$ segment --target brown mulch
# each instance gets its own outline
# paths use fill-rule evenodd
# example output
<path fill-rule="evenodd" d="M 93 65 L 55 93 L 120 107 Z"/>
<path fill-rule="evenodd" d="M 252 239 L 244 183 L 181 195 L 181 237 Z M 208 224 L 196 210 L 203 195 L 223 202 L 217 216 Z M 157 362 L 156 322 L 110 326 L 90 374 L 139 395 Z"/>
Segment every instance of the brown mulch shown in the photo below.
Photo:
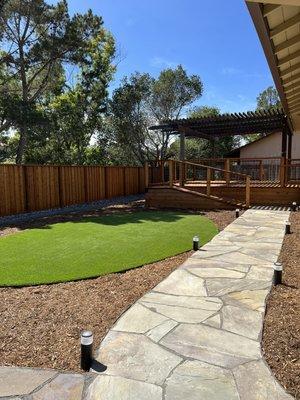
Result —
<path fill-rule="evenodd" d="M 267 302 L 267 309 L 264 326 L 263 339 L 263 349 L 264 355 L 275 376 L 285 389 L 298 400 L 300 399 L 300 212 L 292 213 L 290 218 L 292 234 L 286 235 L 284 241 L 280 256 L 280 260 L 283 264 L 284 269 L 283 276 L 283 284 L 273 288 Z"/>
<path fill-rule="evenodd" d="M 0 355 L 1 365 L 25 366 L 80 371 L 79 366 L 80 347 L 79 342 L 80 332 L 85 329 L 93 330 L 94 336 L 94 345 L 96 349 L 109 329 L 126 309 L 148 291 L 156 285 L 191 255 L 191 251 L 165 260 L 121 273 L 112 274 L 93 279 L 57 284 L 18 288 L 0 288 L 0 311 L 1 319 L 0 342 Z M 51 217 L 4 228 L 2 234 L 13 234 L 19 230 L 75 218 L 81 218 L 86 215 L 99 215 L 106 213 L 125 211 L 132 212 L 143 207 L 143 203 L 139 202 L 126 206 L 118 207 L 114 206 L 98 212 Z M 234 211 L 210 211 L 201 213 L 211 219 L 221 230 L 234 220 Z"/>

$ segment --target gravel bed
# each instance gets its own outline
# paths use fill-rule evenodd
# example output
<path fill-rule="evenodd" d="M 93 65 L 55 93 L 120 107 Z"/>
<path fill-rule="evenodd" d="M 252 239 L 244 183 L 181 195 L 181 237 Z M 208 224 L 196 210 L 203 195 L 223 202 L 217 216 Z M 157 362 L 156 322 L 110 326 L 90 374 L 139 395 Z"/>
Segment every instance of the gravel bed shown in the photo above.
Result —
<path fill-rule="evenodd" d="M 80 347 L 79 342 L 80 332 L 85 329 L 93 330 L 95 340 L 95 348 L 97 348 L 109 329 L 126 309 L 180 265 L 193 253 L 191 251 L 158 262 L 124 272 L 112 274 L 93 279 L 57 284 L 18 288 L 0 288 L 0 313 L 1 317 L 0 350 L 1 365 L 7 365 L 37 367 L 79 371 L 79 361 Z M 234 211 L 210 211 L 201 213 L 216 223 L 220 231 L 234 220 Z M 15 230 L 25 229 L 35 225 L 49 223 L 57 220 L 74 218 L 74 216 L 67 215 L 59 217 L 51 217 L 29 223 L 18 224 L 2 230 L 2 234 L 14 234 Z M 93 211 L 94 215 L 105 213 L 133 211 L 142 207 L 144 202 L 138 201 L 128 205 L 110 207 L 99 212 Z"/>
<path fill-rule="evenodd" d="M 65 207 L 46 210 L 37 211 L 0 217 L 0 227 L 15 223 L 32 221 L 36 219 L 64 214 L 98 210 L 109 206 L 125 204 L 144 199 L 144 194 L 140 194 L 138 195 L 134 195 L 118 197 L 107 199 L 97 201 L 93 202 L 67 206 Z"/>
<path fill-rule="evenodd" d="M 292 234 L 285 237 L 279 259 L 283 264 L 283 284 L 273 287 L 267 302 L 267 310 L 265 319 L 262 344 L 264 356 L 275 375 L 284 388 L 298 400 L 300 400 L 300 267 L 299 263 L 300 257 L 300 211 L 291 214 L 290 220 Z"/>

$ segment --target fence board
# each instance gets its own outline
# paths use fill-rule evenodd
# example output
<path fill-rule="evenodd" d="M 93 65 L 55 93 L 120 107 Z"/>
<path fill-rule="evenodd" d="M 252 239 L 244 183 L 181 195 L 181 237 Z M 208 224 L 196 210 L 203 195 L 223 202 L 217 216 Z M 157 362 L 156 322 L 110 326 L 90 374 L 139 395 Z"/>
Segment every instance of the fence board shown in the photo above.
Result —
<path fill-rule="evenodd" d="M 30 165 L 22 166 L 3 164 L 0 167 L 0 216 L 5 216 L 30 211 L 35 211 L 100 200 L 120 196 L 141 193 L 145 192 L 145 176 L 143 167 L 113 167 L 91 166 L 78 166 Z"/>

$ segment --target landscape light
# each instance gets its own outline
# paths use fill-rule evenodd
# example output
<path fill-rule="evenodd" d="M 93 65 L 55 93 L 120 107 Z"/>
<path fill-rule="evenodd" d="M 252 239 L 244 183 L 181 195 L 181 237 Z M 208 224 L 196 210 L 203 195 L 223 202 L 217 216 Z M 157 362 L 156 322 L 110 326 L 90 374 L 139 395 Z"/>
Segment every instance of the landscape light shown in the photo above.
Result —
<path fill-rule="evenodd" d="M 240 215 L 240 211 L 241 210 L 237 209 L 235 211 L 236 218 L 238 218 Z"/>
<path fill-rule="evenodd" d="M 81 334 L 81 369 L 85 371 L 89 371 L 91 367 L 93 356 L 93 335 L 91 331 L 83 331 Z"/>
<path fill-rule="evenodd" d="M 199 238 L 197 235 L 193 237 L 193 250 L 195 251 L 199 250 Z"/>
<path fill-rule="evenodd" d="M 282 263 L 278 262 L 275 262 L 273 266 L 274 270 L 274 281 L 273 281 L 275 286 L 282 283 L 282 274 L 283 268 Z"/>
<path fill-rule="evenodd" d="M 297 209 L 297 204 L 298 203 L 294 202 L 292 204 L 292 211 L 296 211 Z"/>
<path fill-rule="evenodd" d="M 288 221 L 287 220 L 285 227 L 285 234 L 290 234 L 291 232 L 291 223 Z"/>

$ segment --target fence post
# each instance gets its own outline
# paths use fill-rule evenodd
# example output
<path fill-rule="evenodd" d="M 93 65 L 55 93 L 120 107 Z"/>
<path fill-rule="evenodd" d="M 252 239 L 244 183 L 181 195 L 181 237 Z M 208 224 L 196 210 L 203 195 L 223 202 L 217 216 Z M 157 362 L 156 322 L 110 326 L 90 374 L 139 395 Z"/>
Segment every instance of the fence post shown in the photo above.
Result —
<path fill-rule="evenodd" d="M 211 192 L 211 170 L 208 166 L 207 168 L 207 195 L 210 196 Z"/>
<path fill-rule="evenodd" d="M 148 162 L 146 162 L 144 168 L 145 178 L 144 176 L 145 182 L 145 190 L 146 192 L 149 186 L 149 166 Z"/>
<path fill-rule="evenodd" d="M 250 207 L 250 176 L 247 176 L 246 179 L 246 207 Z"/>
<path fill-rule="evenodd" d="M 281 158 L 280 169 L 280 186 L 283 187 L 285 186 L 285 158 L 283 157 Z"/>
<path fill-rule="evenodd" d="M 28 192 L 28 184 L 27 173 L 27 169 L 25 165 L 22 165 L 23 175 L 24 194 L 24 207 L 26 212 L 29 211 L 29 207 Z"/>
<path fill-rule="evenodd" d="M 225 172 L 226 170 L 225 174 L 226 186 L 228 187 L 230 184 L 230 159 L 227 158 L 225 161 Z"/>

